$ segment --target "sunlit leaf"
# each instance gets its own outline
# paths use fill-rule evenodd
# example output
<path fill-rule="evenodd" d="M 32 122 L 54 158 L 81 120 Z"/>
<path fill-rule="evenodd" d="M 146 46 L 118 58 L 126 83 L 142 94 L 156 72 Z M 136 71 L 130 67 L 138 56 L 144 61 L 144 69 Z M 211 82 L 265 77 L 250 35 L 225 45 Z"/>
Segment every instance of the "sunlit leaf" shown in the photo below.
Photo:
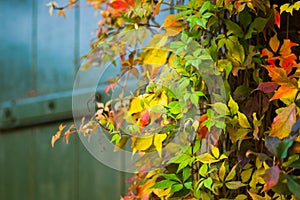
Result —
<path fill-rule="evenodd" d="M 238 112 L 238 119 L 239 123 L 242 128 L 251 128 L 251 125 L 250 125 L 248 120 L 245 114 L 244 114 L 240 112 Z"/>
<path fill-rule="evenodd" d="M 167 138 L 167 134 L 155 134 L 154 138 L 154 142 L 153 143 L 160 157 L 161 157 L 162 145 L 163 141 Z"/>
<path fill-rule="evenodd" d="M 143 103 L 142 100 L 138 97 L 133 97 L 131 101 L 129 111 L 128 110 L 129 115 L 136 113 L 138 113 L 144 110 L 143 105 L 142 107 Z"/>
<path fill-rule="evenodd" d="M 285 137 L 289 136 L 290 133 L 292 129 L 293 124 L 296 122 L 296 105 L 293 103 L 287 107 L 280 113 L 275 117 L 271 126 L 271 130 L 269 134 L 271 136 L 275 136 L 281 139 L 285 138 Z"/>
<path fill-rule="evenodd" d="M 234 101 L 232 97 L 230 95 L 229 103 L 228 101 L 228 106 L 230 109 L 232 115 L 237 114 L 237 113 L 239 109 L 239 108 L 238 104 Z"/>
<path fill-rule="evenodd" d="M 139 137 L 132 137 L 132 142 L 133 154 L 137 151 L 144 151 L 150 148 L 153 142 L 153 135 L 149 136 Z"/>

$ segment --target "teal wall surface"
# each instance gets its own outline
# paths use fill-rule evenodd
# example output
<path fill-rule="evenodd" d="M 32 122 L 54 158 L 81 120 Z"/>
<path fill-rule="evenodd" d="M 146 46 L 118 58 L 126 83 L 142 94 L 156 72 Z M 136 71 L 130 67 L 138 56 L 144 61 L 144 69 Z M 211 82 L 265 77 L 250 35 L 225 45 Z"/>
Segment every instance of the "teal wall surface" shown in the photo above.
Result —
<path fill-rule="evenodd" d="M 0 0 L 0 19 L 1 23 L 0 34 L 0 200 L 115 200 L 125 193 L 125 174 L 112 169 L 100 163 L 90 155 L 81 143 L 78 137 L 72 137 L 68 145 L 58 142 L 53 150 L 50 144 L 52 135 L 56 132 L 60 123 L 72 124 L 72 91 L 75 74 L 80 65 L 78 57 L 87 52 L 89 47 L 89 40 L 93 37 L 92 32 L 96 30 L 98 16 L 92 8 L 85 8 L 83 0 L 82 2 L 83 8 L 66 11 L 67 18 L 59 17 L 54 13 L 52 17 L 49 16 L 49 8 L 45 6 L 48 0 Z M 62 6 L 66 1 L 58 1 Z"/>

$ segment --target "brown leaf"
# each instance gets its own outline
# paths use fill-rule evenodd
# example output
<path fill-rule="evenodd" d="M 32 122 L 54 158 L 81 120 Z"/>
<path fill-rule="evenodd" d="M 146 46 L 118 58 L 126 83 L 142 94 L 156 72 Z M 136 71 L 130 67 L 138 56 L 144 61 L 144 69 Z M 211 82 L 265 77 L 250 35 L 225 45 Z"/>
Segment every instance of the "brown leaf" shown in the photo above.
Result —
<path fill-rule="evenodd" d="M 290 132 L 291 132 L 293 124 L 296 122 L 296 105 L 293 103 L 287 107 L 280 113 L 275 117 L 271 126 L 271 130 L 269 134 L 270 136 L 274 136 L 279 138 L 282 139 L 289 136 Z"/>

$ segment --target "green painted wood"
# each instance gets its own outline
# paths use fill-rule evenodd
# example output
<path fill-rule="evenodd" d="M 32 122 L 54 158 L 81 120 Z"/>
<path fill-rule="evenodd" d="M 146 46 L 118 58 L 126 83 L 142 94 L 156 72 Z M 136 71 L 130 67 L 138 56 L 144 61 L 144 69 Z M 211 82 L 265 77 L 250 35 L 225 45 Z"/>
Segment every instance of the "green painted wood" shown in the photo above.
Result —
<path fill-rule="evenodd" d="M 31 166 L 35 165 L 32 163 L 34 159 L 32 156 L 34 151 L 33 138 L 34 138 L 31 130 L 19 130 L 14 132 L 14 134 L 8 134 L 0 135 L 2 156 L 0 161 L 2 170 L 0 171 L 1 183 L 1 199 L 10 200 L 15 200 L 24 198 L 27 199 L 33 199 L 34 193 L 33 181 L 34 175 Z"/>
<path fill-rule="evenodd" d="M 21 98 L 25 98 L 31 95 L 32 87 L 32 82 L 31 78 L 32 72 L 31 68 L 32 64 L 32 0 L 0 0 L 0 18 L 1 22 L 0 41 L 0 77 L 0 101 L 20 99 Z"/>
<path fill-rule="evenodd" d="M 53 150 L 50 145 L 51 138 L 53 134 L 57 129 L 55 125 L 51 126 L 47 125 L 45 126 L 41 126 L 34 128 L 35 136 L 35 199 L 42 199 L 46 200 L 59 199 L 73 200 L 73 192 L 75 182 L 74 181 L 74 175 L 78 175 L 74 171 L 74 158 L 78 156 L 74 150 L 75 143 L 74 142 L 74 138 L 71 140 L 69 145 L 66 145 L 61 142 L 57 143 Z"/>
<path fill-rule="evenodd" d="M 79 182 L 79 199 L 83 199 L 114 200 L 120 199 L 120 195 L 124 192 L 121 190 L 124 183 L 123 174 L 106 166 L 102 164 L 90 155 L 82 144 L 80 142 L 79 155 L 79 174 L 78 178 Z"/>
<path fill-rule="evenodd" d="M 37 80 L 37 95 L 48 94 L 54 92 L 72 90 L 73 86 L 75 72 L 74 68 L 75 56 L 74 58 L 75 44 L 79 41 L 75 41 L 75 19 L 74 10 L 66 12 L 67 16 L 66 18 L 60 17 L 55 14 L 51 17 L 49 15 L 49 7 L 45 6 L 48 0 L 38 0 L 37 3 L 37 14 L 38 18 L 37 23 L 37 68 L 36 72 Z M 67 3 L 66 1 L 60 4 Z"/>
<path fill-rule="evenodd" d="M 54 15 L 50 17 L 46 6 L 47 0 L 1 0 L 0 7 L 1 30 L 0 35 L 0 122 L 0 199 L 7 200 L 58 200 L 79 200 L 83 199 L 96 200 L 111 200 L 118 199 L 125 189 L 124 180 L 126 175 L 101 164 L 90 155 L 76 137 L 71 140 L 69 146 L 59 141 L 53 150 L 50 146 L 51 137 L 56 131 L 59 124 L 53 122 L 72 118 L 71 97 L 75 73 L 75 69 L 79 67 L 78 56 L 87 52 L 89 47 L 88 41 L 92 36 L 91 32 L 96 30 L 97 21 L 99 16 L 91 20 L 95 14 L 93 8 L 68 11 L 66 19 Z"/>

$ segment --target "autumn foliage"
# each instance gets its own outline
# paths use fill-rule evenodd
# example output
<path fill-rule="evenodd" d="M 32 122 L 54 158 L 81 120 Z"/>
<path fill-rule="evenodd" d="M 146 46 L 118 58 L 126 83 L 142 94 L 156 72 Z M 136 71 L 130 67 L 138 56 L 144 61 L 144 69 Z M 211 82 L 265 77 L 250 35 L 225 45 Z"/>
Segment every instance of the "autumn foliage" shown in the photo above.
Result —
<path fill-rule="evenodd" d="M 122 200 L 147 199 L 233 199 L 237 200 L 252 199 L 256 200 L 265 199 L 300 199 L 300 105 L 299 86 L 300 70 L 299 56 L 296 52 L 299 44 L 290 38 L 288 28 L 284 30 L 286 34 L 280 34 L 283 26 L 290 23 L 289 19 L 300 9 L 300 1 L 293 1 L 277 6 L 276 1 L 262 0 L 245 1 L 241 0 L 204 0 L 176 1 L 130 0 L 86 0 L 88 4 L 99 10 L 101 17 L 98 24 L 98 35 L 92 43 L 90 52 L 84 56 L 83 71 L 96 65 L 100 66 L 110 63 L 121 70 L 118 76 L 109 78 L 103 93 L 110 95 L 119 90 L 123 91 L 117 98 L 107 102 L 96 102 L 97 112 L 88 120 L 82 119 L 82 126 L 77 127 L 77 134 L 92 134 L 98 128 L 111 134 L 111 142 L 116 145 L 115 150 L 129 147 L 133 155 L 139 155 L 143 162 L 136 173 L 128 181 L 131 185 Z M 68 128 L 62 125 L 52 139 L 52 146 L 60 137 L 68 141 L 70 134 L 75 133 L 74 125 Z M 122 90 L 131 82 L 127 80 L 137 80 L 139 87 L 128 94 Z M 54 2 L 49 4 L 52 12 L 56 9 L 60 16 L 67 6 L 61 8 Z M 154 152 L 155 156 L 147 159 L 146 164 L 143 158 L 150 152 Z M 122 35 L 121 39 L 111 40 L 111 35 Z M 77 1 L 70 1 L 68 6 L 75 7 Z M 162 22 L 158 22 L 165 13 L 169 13 Z M 138 48 L 144 41 L 148 41 L 146 45 Z M 116 57 L 120 59 L 119 63 L 113 62 Z M 121 82 L 121 77 L 128 77 Z M 133 41 L 132 34 L 136 37 Z"/>

